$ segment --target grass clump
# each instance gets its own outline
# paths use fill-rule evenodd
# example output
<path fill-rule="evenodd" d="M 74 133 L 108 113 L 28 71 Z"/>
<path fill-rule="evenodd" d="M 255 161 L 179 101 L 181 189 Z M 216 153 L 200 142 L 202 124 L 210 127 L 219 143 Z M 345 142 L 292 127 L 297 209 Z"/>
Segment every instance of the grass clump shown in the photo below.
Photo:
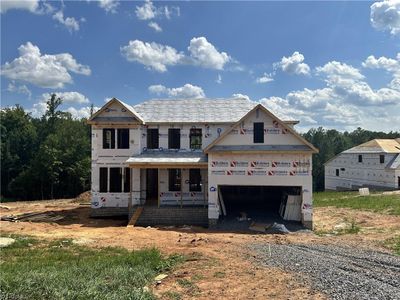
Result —
<path fill-rule="evenodd" d="M 176 300 L 181 300 L 182 298 L 181 294 L 177 292 L 173 291 L 168 291 L 164 293 L 163 292 L 163 297 L 167 298 L 165 299 Z"/>
<path fill-rule="evenodd" d="M 384 241 L 384 246 L 389 249 L 393 251 L 395 254 L 400 256 L 400 236 L 396 236 L 396 237 L 391 238 Z"/>
<path fill-rule="evenodd" d="M 327 235 L 336 235 L 353 234 L 357 234 L 360 232 L 361 228 L 356 222 L 354 219 L 349 220 L 345 219 L 345 221 L 341 224 L 339 226 L 335 226 L 334 229 L 330 230 L 318 230 L 314 233 L 320 236 Z"/>
<path fill-rule="evenodd" d="M 167 271 L 180 261 L 179 255 L 164 258 L 156 248 L 134 251 L 129 251 L 122 248 L 112 247 L 96 249 L 73 244 L 71 240 L 59 240 L 48 243 L 44 241 L 38 241 L 31 238 L 11 236 L 17 241 L 10 246 L 2 249 L 0 264 L 0 299 L 7 299 L 154 299 L 154 294 L 143 288 L 150 283 L 158 273 Z"/>
<path fill-rule="evenodd" d="M 177 280 L 177 282 L 181 287 L 185 289 L 187 293 L 193 296 L 198 294 L 200 293 L 200 289 L 199 288 L 195 283 L 188 279 L 184 278 L 181 278 Z"/>
<path fill-rule="evenodd" d="M 400 215 L 400 195 L 381 195 L 359 196 L 357 192 L 338 192 L 329 191 L 325 192 L 318 192 L 314 193 L 313 200 L 313 205 L 316 207 L 323 207 L 332 206 L 340 208 L 348 208 L 360 210 L 369 210 L 375 212 L 396 215 Z"/>
<path fill-rule="evenodd" d="M 218 271 L 214 273 L 214 277 L 217 278 L 224 278 L 226 276 L 225 272 Z"/>

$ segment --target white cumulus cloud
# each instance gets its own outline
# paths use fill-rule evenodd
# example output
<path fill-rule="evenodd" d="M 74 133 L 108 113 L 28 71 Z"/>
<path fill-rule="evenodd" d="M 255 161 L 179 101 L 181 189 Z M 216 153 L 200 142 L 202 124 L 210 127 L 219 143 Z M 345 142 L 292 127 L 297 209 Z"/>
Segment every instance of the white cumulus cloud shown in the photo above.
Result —
<path fill-rule="evenodd" d="M 151 85 L 148 89 L 150 93 L 158 95 L 167 95 L 168 97 L 175 98 L 204 98 L 205 94 L 202 88 L 201 87 L 190 84 L 185 84 L 184 86 L 175 88 L 168 88 L 162 85 Z"/>
<path fill-rule="evenodd" d="M 129 61 L 137 62 L 143 64 L 146 68 L 160 72 L 164 72 L 167 71 L 167 66 L 182 65 L 194 65 L 206 68 L 221 70 L 223 69 L 224 65 L 230 61 L 230 56 L 224 52 L 220 52 L 204 37 L 200 37 L 191 39 L 188 49 L 190 53 L 186 55 L 182 52 L 180 52 L 171 46 L 163 45 L 153 42 L 149 43 L 138 40 L 129 41 L 128 45 L 120 47 L 123 56 Z"/>
<path fill-rule="evenodd" d="M 227 53 L 223 52 L 219 52 L 215 47 L 215 46 L 208 42 L 205 37 L 199 37 L 197 38 L 192 38 L 192 39 L 188 48 L 189 52 L 194 64 L 207 68 L 213 69 L 222 70 L 225 64 L 230 61 L 230 57 Z"/>
<path fill-rule="evenodd" d="M 176 6 L 160 6 L 156 7 L 150 0 L 146 0 L 141 6 L 136 6 L 135 13 L 138 19 L 140 20 L 144 20 L 145 21 L 164 17 L 168 19 L 169 19 L 174 15 L 179 16 L 180 14 L 180 8 Z"/>
<path fill-rule="evenodd" d="M 39 48 L 28 41 L 26 44 L 20 46 L 18 49 L 20 56 L 11 62 L 6 62 L 1 68 L 1 75 L 13 80 L 25 81 L 40 87 L 49 88 L 62 88 L 64 85 L 73 81 L 70 72 L 85 75 L 90 75 L 91 71 L 89 67 L 81 64 L 76 61 L 70 53 L 64 53 L 53 55 L 46 54 L 42 55 Z"/>
<path fill-rule="evenodd" d="M 369 56 L 361 65 L 366 68 L 381 68 L 394 75 L 391 83 L 384 87 L 374 89 L 367 82 L 365 77 L 359 69 L 342 62 L 332 61 L 316 68 L 315 72 L 324 83 L 324 87 L 313 89 L 306 88 L 289 92 L 285 97 L 276 97 L 264 98 L 259 101 L 282 119 L 298 119 L 302 123 L 296 127 L 306 130 L 315 125 L 344 130 L 352 130 L 359 126 L 369 129 L 387 131 L 391 129 L 396 130 L 395 125 L 400 118 L 397 113 L 400 109 L 400 81 L 397 81 L 400 77 L 396 77 L 398 73 L 397 61 L 399 57 L 391 58 Z M 394 88 L 395 83 L 399 89 Z"/>
<path fill-rule="evenodd" d="M 274 67 L 276 68 L 280 68 L 281 70 L 290 74 L 305 75 L 309 75 L 310 73 L 310 67 L 305 63 L 304 62 L 304 55 L 300 53 L 296 50 L 291 56 L 287 57 L 283 56 L 280 62 L 274 63 Z"/>
<path fill-rule="evenodd" d="M 58 11 L 53 15 L 53 19 L 57 21 L 61 24 L 65 26 L 70 32 L 75 31 L 79 31 L 80 27 L 79 21 L 77 20 L 73 17 L 68 17 L 64 18 L 64 16 L 63 11 Z"/>
<path fill-rule="evenodd" d="M 249 101 L 250 101 L 250 97 L 247 95 L 239 93 L 235 93 L 231 96 L 234 98 L 238 98 L 245 99 Z"/>
<path fill-rule="evenodd" d="M 152 42 L 152 43 L 143 42 L 139 40 L 135 40 L 133 41 L 129 41 L 128 45 L 121 47 L 121 51 L 124 57 L 129 61 L 133 61 L 138 62 L 144 65 L 149 69 L 152 69 L 159 72 L 163 72 L 167 71 L 167 66 L 175 65 L 179 63 L 183 59 L 184 55 L 180 52 L 178 52 L 174 47 L 166 46 Z"/>
<path fill-rule="evenodd" d="M 136 6 L 136 8 L 135 12 L 138 19 L 143 20 L 149 20 L 155 18 L 157 14 L 157 11 L 155 7 L 151 1 L 145 1 L 145 3 L 141 6 Z"/>
<path fill-rule="evenodd" d="M 3 13 L 8 12 L 6 11 L 14 9 L 23 10 L 27 10 L 30 12 L 35 13 L 38 11 L 39 7 L 39 0 L 4 0 L 0 1 L 0 12 Z"/>
<path fill-rule="evenodd" d="M 218 74 L 216 79 L 215 82 L 219 84 L 223 83 L 222 82 L 222 76 L 219 74 Z"/>
<path fill-rule="evenodd" d="M 272 97 L 268 98 L 263 98 L 258 101 L 265 106 L 269 110 L 279 118 L 282 120 L 300 120 L 302 125 L 310 125 L 317 124 L 317 121 L 307 114 L 307 112 L 301 109 L 295 108 L 295 106 L 291 105 L 288 100 L 278 97 Z"/>
<path fill-rule="evenodd" d="M 274 75 L 270 74 L 264 73 L 261 77 L 257 78 L 256 81 L 258 83 L 266 83 L 274 81 L 273 76 Z"/>
<path fill-rule="evenodd" d="M 108 13 L 116 13 L 119 5 L 119 1 L 117 0 L 99 0 L 99 6 L 103 9 Z"/>
<path fill-rule="evenodd" d="M 362 63 L 362 66 L 366 68 L 377 69 L 383 69 L 389 72 L 400 72 L 400 53 L 398 53 L 396 59 L 389 58 L 382 56 L 376 59 L 374 55 L 372 55 L 368 56 L 366 60 Z"/>
<path fill-rule="evenodd" d="M 55 93 L 58 97 L 62 99 L 64 105 L 66 103 L 75 104 L 86 104 L 90 102 L 88 98 L 82 94 L 78 92 L 72 91 L 74 92 L 55 92 L 54 95 Z M 53 94 L 54 93 L 45 93 L 43 94 L 42 95 L 42 101 L 46 102 L 47 100 L 51 98 L 51 94 Z"/>
<path fill-rule="evenodd" d="M 18 85 L 13 81 L 8 84 L 7 91 L 20 94 L 24 94 L 28 96 L 30 98 L 32 94 L 28 87 L 25 85 Z"/>
<path fill-rule="evenodd" d="M 78 119 L 85 118 L 89 118 L 90 116 L 91 107 L 86 106 L 86 107 L 77 108 L 73 107 L 69 107 L 65 109 L 63 109 L 63 111 L 68 112 L 72 115 L 73 118 Z M 93 113 L 99 110 L 101 108 L 97 107 L 93 107 Z"/>
<path fill-rule="evenodd" d="M 371 5 L 370 10 L 370 18 L 372 26 L 378 30 L 385 31 L 389 31 L 393 35 L 400 34 L 400 0 L 386 0 L 384 1 L 376 2 Z"/>
<path fill-rule="evenodd" d="M 162 32 L 162 28 L 160 27 L 158 23 L 154 22 L 150 22 L 149 21 L 148 26 L 153 29 L 157 32 Z"/>

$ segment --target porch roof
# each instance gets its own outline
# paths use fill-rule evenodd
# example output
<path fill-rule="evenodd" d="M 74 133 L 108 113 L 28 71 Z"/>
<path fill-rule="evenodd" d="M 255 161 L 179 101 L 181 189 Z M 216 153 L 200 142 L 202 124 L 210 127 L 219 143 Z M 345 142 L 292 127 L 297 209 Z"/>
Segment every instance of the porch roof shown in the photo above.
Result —
<path fill-rule="evenodd" d="M 126 161 L 130 167 L 151 168 L 175 168 L 179 167 L 194 168 L 207 168 L 208 160 L 207 156 L 203 153 L 199 151 L 172 151 L 148 150 L 140 154 L 131 157 Z"/>

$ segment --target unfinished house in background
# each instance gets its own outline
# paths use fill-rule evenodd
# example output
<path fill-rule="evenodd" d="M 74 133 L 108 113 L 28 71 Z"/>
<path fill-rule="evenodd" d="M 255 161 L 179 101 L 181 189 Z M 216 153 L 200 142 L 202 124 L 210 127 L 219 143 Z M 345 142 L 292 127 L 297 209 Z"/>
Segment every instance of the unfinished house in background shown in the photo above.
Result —
<path fill-rule="evenodd" d="M 400 139 L 375 139 L 362 144 L 342 152 L 327 162 L 325 164 L 325 190 L 356 190 L 362 187 L 368 187 L 374 189 L 400 189 Z"/>
<path fill-rule="evenodd" d="M 285 205 L 291 208 L 291 213 L 286 215 L 287 219 L 298 220 L 308 227 L 312 227 L 312 154 L 318 151 L 294 130 L 295 121 L 282 121 L 260 104 L 243 98 L 225 99 L 152 100 L 132 106 L 113 98 L 87 121 L 92 127 L 92 215 L 129 215 L 132 224 L 145 225 L 216 224 L 220 217 L 244 211 L 261 214 L 284 215 Z M 291 197 L 298 200 L 290 202 Z"/>

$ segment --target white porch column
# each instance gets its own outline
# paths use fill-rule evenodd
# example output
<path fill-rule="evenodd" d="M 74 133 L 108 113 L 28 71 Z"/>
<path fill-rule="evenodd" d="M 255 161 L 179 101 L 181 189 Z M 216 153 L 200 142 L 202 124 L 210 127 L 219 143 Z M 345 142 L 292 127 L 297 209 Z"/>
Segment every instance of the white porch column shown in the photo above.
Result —
<path fill-rule="evenodd" d="M 138 168 L 131 168 L 131 176 L 132 180 L 131 191 L 131 200 L 132 206 L 140 205 L 142 204 L 140 200 L 141 198 L 141 194 L 140 175 L 140 169 Z"/>

